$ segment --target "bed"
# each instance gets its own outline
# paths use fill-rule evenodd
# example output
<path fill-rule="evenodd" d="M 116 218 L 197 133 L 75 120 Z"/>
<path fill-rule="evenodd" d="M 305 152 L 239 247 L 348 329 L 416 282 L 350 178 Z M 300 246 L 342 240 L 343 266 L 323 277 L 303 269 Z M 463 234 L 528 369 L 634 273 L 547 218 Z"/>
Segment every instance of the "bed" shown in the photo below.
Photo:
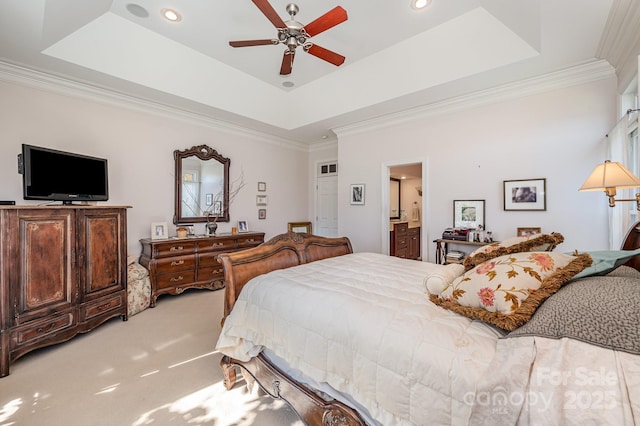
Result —
<path fill-rule="evenodd" d="M 217 349 L 223 353 L 221 364 L 227 389 L 234 387 L 240 370 L 250 386 L 255 381 L 272 397 L 284 399 L 308 425 L 477 424 L 637 424 L 640 420 L 640 338 L 639 333 L 640 273 L 632 267 L 639 257 L 640 227 L 634 226 L 625 240 L 624 250 L 613 252 L 569 253 L 549 251 L 563 241 L 559 234 L 523 237 L 514 244 L 500 244 L 469 257 L 465 265 L 439 265 L 368 253 L 354 253 L 348 238 L 329 238 L 297 233 L 283 234 L 255 248 L 219 256 L 225 271 L 225 315 Z M 490 308 L 472 303 L 487 303 L 487 283 L 480 283 L 481 291 L 462 291 L 479 276 L 496 283 L 500 268 L 541 283 L 536 289 L 493 288 L 509 297 L 492 299 Z M 541 265 L 538 271 L 530 265 L 532 258 Z"/>

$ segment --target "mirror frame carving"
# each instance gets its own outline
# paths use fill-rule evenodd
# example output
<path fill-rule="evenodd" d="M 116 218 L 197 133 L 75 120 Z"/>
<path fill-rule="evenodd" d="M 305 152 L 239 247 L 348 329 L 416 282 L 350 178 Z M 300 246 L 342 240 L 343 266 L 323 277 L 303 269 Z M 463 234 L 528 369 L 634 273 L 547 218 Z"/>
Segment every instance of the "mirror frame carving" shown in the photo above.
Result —
<path fill-rule="evenodd" d="M 215 150 L 206 145 L 198 145 L 186 150 L 174 150 L 175 170 L 175 211 L 173 219 L 173 224 L 188 223 L 200 223 L 210 221 L 206 216 L 196 216 L 186 217 L 182 215 L 181 203 L 182 197 L 182 159 L 194 156 L 204 161 L 213 160 L 220 162 L 224 167 L 224 185 L 223 204 L 222 215 L 218 216 L 217 222 L 229 222 L 230 218 L 229 211 L 229 177 L 230 159 L 221 155 Z"/>

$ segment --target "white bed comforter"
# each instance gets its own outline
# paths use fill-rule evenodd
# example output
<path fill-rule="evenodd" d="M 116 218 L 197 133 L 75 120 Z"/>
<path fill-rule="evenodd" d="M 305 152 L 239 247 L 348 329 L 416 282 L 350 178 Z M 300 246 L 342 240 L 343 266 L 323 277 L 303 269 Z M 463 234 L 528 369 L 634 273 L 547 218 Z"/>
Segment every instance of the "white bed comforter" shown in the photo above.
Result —
<path fill-rule="evenodd" d="M 366 408 L 365 416 L 385 425 L 463 424 L 469 422 L 476 385 L 487 369 L 494 355 L 498 335 L 492 328 L 436 306 L 429 301 L 423 281 L 429 274 L 441 274 L 447 266 L 406 260 L 374 253 L 354 253 L 270 273 L 254 278 L 244 287 L 231 313 L 226 319 L 217 346 L 219 351 L 233 358 L 246 361 L 266 348 L 317 383 L 325 383 L 340 392 L 348 394 Z"/>

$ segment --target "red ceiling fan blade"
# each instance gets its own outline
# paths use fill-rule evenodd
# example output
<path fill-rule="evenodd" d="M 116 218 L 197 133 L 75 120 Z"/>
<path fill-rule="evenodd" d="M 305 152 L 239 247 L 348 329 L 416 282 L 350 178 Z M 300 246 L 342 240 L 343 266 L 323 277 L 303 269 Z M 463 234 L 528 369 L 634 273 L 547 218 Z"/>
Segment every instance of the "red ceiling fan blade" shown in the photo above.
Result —
<path fill-rule="evenodd" d="M 338 6 L 333 9 L 318 18 L 312 22 L 304 26 L 304 29 L 308 35 L 312 37 L 337 25 L 347 20 L 348 18 L 346 10 L 339 6 Z"/>
<path fill-rule="evenodd" d="M 235 41 L 231 41 L 230 40 L 229 45 L 233 47 L 245 47 L 263 45 L 272 45 L 270 44 L 277 45 L 278 41 L 274 39 L 262 39 L 260 40 L 249 40 Z"/>
<path fill-rule="evenodd" d="M 288 75 L 292 72 L 292 67 L 295 55 L 295 51 L 286 50 L 284 53 L 282 62 L 281 66 L 280 75 Z"/>
<path fill-rule="evenodd" d="M 286 28 L 286 25 L 282 19 L 273 8 L 267 0 L 252 0 L 253 2 L 261 11 L 272 23 L 276 28 Z"/>
<path fill-rule="evenodd" d="M 317 45 L 313 44 L 307 49 L 305 49 L 307 52 L 317 57 L 333 64 L 339 66 L 343 64 L 346 58 L 339 54 Z"/>

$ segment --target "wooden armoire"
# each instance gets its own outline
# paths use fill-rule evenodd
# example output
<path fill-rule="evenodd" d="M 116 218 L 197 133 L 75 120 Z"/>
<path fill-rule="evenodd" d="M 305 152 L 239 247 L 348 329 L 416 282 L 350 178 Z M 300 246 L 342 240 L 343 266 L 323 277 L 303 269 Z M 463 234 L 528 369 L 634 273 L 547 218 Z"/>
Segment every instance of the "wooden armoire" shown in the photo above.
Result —
<path fill-rule="evenodd" d="M 96 206 L 0 206 L 0 377 L 8 376 L 10 364 L 23 355 L 35 349 L 69 340 L 79 333 L 88 332 L 116 315 L 127 321 L 126 238 L 126 207 Z"/>

